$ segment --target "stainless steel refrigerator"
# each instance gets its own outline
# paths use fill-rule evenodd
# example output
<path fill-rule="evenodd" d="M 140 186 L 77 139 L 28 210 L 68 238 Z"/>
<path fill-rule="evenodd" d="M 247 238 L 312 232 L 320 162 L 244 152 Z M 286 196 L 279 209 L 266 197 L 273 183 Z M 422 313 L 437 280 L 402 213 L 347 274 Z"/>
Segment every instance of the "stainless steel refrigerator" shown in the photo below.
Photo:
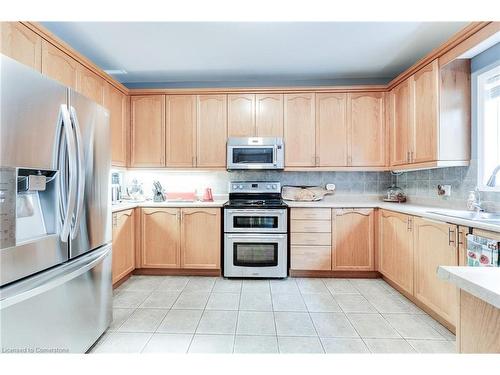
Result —
<path fill-rule="evenodd" d="M 110 324 L 112 315 L 110 169 L 110 144 L 109 115 L 106 109 L 74 91 L 5 56 L 0 54 L 0 338 L 1 352 L 86 352 Z"/>

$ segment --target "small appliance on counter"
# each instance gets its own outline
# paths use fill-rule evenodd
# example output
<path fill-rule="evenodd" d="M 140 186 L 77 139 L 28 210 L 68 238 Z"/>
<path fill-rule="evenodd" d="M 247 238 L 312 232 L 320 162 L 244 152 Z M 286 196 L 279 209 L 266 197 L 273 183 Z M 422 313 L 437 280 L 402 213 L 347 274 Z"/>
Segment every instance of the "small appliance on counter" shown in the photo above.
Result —
<path fill-rule="evenodd" d="M 112 204 L 116 204 L 121 202 L 122 197 L 121 190 L 120 178 L 120 174 L 116 172 L 112 172 L 111 183 L 111 188 Z"/>
<path fill-rule="evenodd" d="M 204 193 L 202 199 L 203 202 L 213 202 L 213 196 L 212 189 L 210 188 L 206 188 L 204 191 Z"/>
<path fill-rule="evenodd" d="M 393 184 L 389 187 L 388 187 L 385 195 L 383 199 L 384 202 L 389 202 L 402 203 L 406 202 L 407 198 L 406 195 L 402 189 L 398 187 L 394 184 Z"/>
<path fill-rule="evenodd" d="M 327 189 L 317 186 L 308 187 L 306 186 L 284 186 L 282 189 L 282 197 L 284 200 L 295 201 L 318 201 L 322 200 L 325 196 L 329 194 L 333 194 L 335 188 L 335 184 L 327 184 Z"/>

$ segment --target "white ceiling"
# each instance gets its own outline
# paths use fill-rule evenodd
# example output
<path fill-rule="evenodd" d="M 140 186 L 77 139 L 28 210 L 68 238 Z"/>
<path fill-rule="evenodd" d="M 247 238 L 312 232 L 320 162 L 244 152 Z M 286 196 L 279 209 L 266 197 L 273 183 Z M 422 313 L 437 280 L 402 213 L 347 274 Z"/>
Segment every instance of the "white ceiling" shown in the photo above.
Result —
<path fill-rule="evenodd" d="M 117 79 L 131 87 L 178 86 L 235 85 L 296 84 L 383 83 L 394 77 L 466 25 L 464 22 L 325 22 L 321 23 L 299 22 L 234 22 L 43 22 L 44 26 L 104 69 L 126 70 L 127 74 L 116 75 Z"/>

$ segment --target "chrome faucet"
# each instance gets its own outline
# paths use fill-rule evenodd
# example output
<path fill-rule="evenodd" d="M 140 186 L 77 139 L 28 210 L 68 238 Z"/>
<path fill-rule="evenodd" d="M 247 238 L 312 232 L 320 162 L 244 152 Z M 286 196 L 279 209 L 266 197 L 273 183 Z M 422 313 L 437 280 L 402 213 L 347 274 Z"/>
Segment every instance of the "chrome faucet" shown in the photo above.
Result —
<path fill-rule="evenodd" d="M 489 187 L 495 187 L 496 185 L 496 177 L 498 173 L 500 170 L 500 165 L 497 165 L 493 171 L 489 179 L 488 180 L 486 185 Z"/>
<path fill-rule="evenodd" d="M 467 202 L 467 208 L 472 211 L 478 212 L 482 212 L 485 210 L 483 209 L 479 189 L 476 187 L 474 191 L 470 191 L 469 196 Z"/>

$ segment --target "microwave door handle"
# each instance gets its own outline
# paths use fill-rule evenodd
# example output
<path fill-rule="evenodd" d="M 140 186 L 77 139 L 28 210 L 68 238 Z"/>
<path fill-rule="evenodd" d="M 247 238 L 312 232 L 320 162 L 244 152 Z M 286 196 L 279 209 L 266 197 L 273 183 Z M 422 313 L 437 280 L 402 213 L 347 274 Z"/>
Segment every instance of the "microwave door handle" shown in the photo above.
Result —
<path fill-rule="evenodd" d="M 277 152 L 278 148 L 276 144 L 273 147 L 273 165 L 276 166 L 277 164 Z"/>
<path fill-rule="evenodd" d="M 75 206 L 77 184 L 76 167 L 76 155 L 75 142 L 73 134 L 70 115 L 66 105 L 62 104 L 60 108 L 60 119 L 66 143 L 66 152 L 69 168 L 69 185 L 67 193 L 67 205 L 64 213 L 62 226 L 60 236 L 62 242 L 67 242 L 70 234 L 71 222 Z M 64 166 L 60 166 L 61 169 L 66 167 Z M 62 194 L 66 193 L 63 189 Z"/>
<path fill-rule="evenodd" d="M 77 176 L 78 180 L 77 185 L 77 201 L 75 219 L 73 227 L 71 230 L 71 239 L 75 239 L 78 233 L 82 214 L 84 198 L 85 180 L 85 173 L 83 164 L 84 160 L 83 146 L 81 132 L 76 111 L 72 106 L 70 109 L 70 115 L 71 121 L 73 125 L 75 135 L 76 143 L 76 150 L 75 155 L 77 155 L 76 166 L 77 164 Z"/>

